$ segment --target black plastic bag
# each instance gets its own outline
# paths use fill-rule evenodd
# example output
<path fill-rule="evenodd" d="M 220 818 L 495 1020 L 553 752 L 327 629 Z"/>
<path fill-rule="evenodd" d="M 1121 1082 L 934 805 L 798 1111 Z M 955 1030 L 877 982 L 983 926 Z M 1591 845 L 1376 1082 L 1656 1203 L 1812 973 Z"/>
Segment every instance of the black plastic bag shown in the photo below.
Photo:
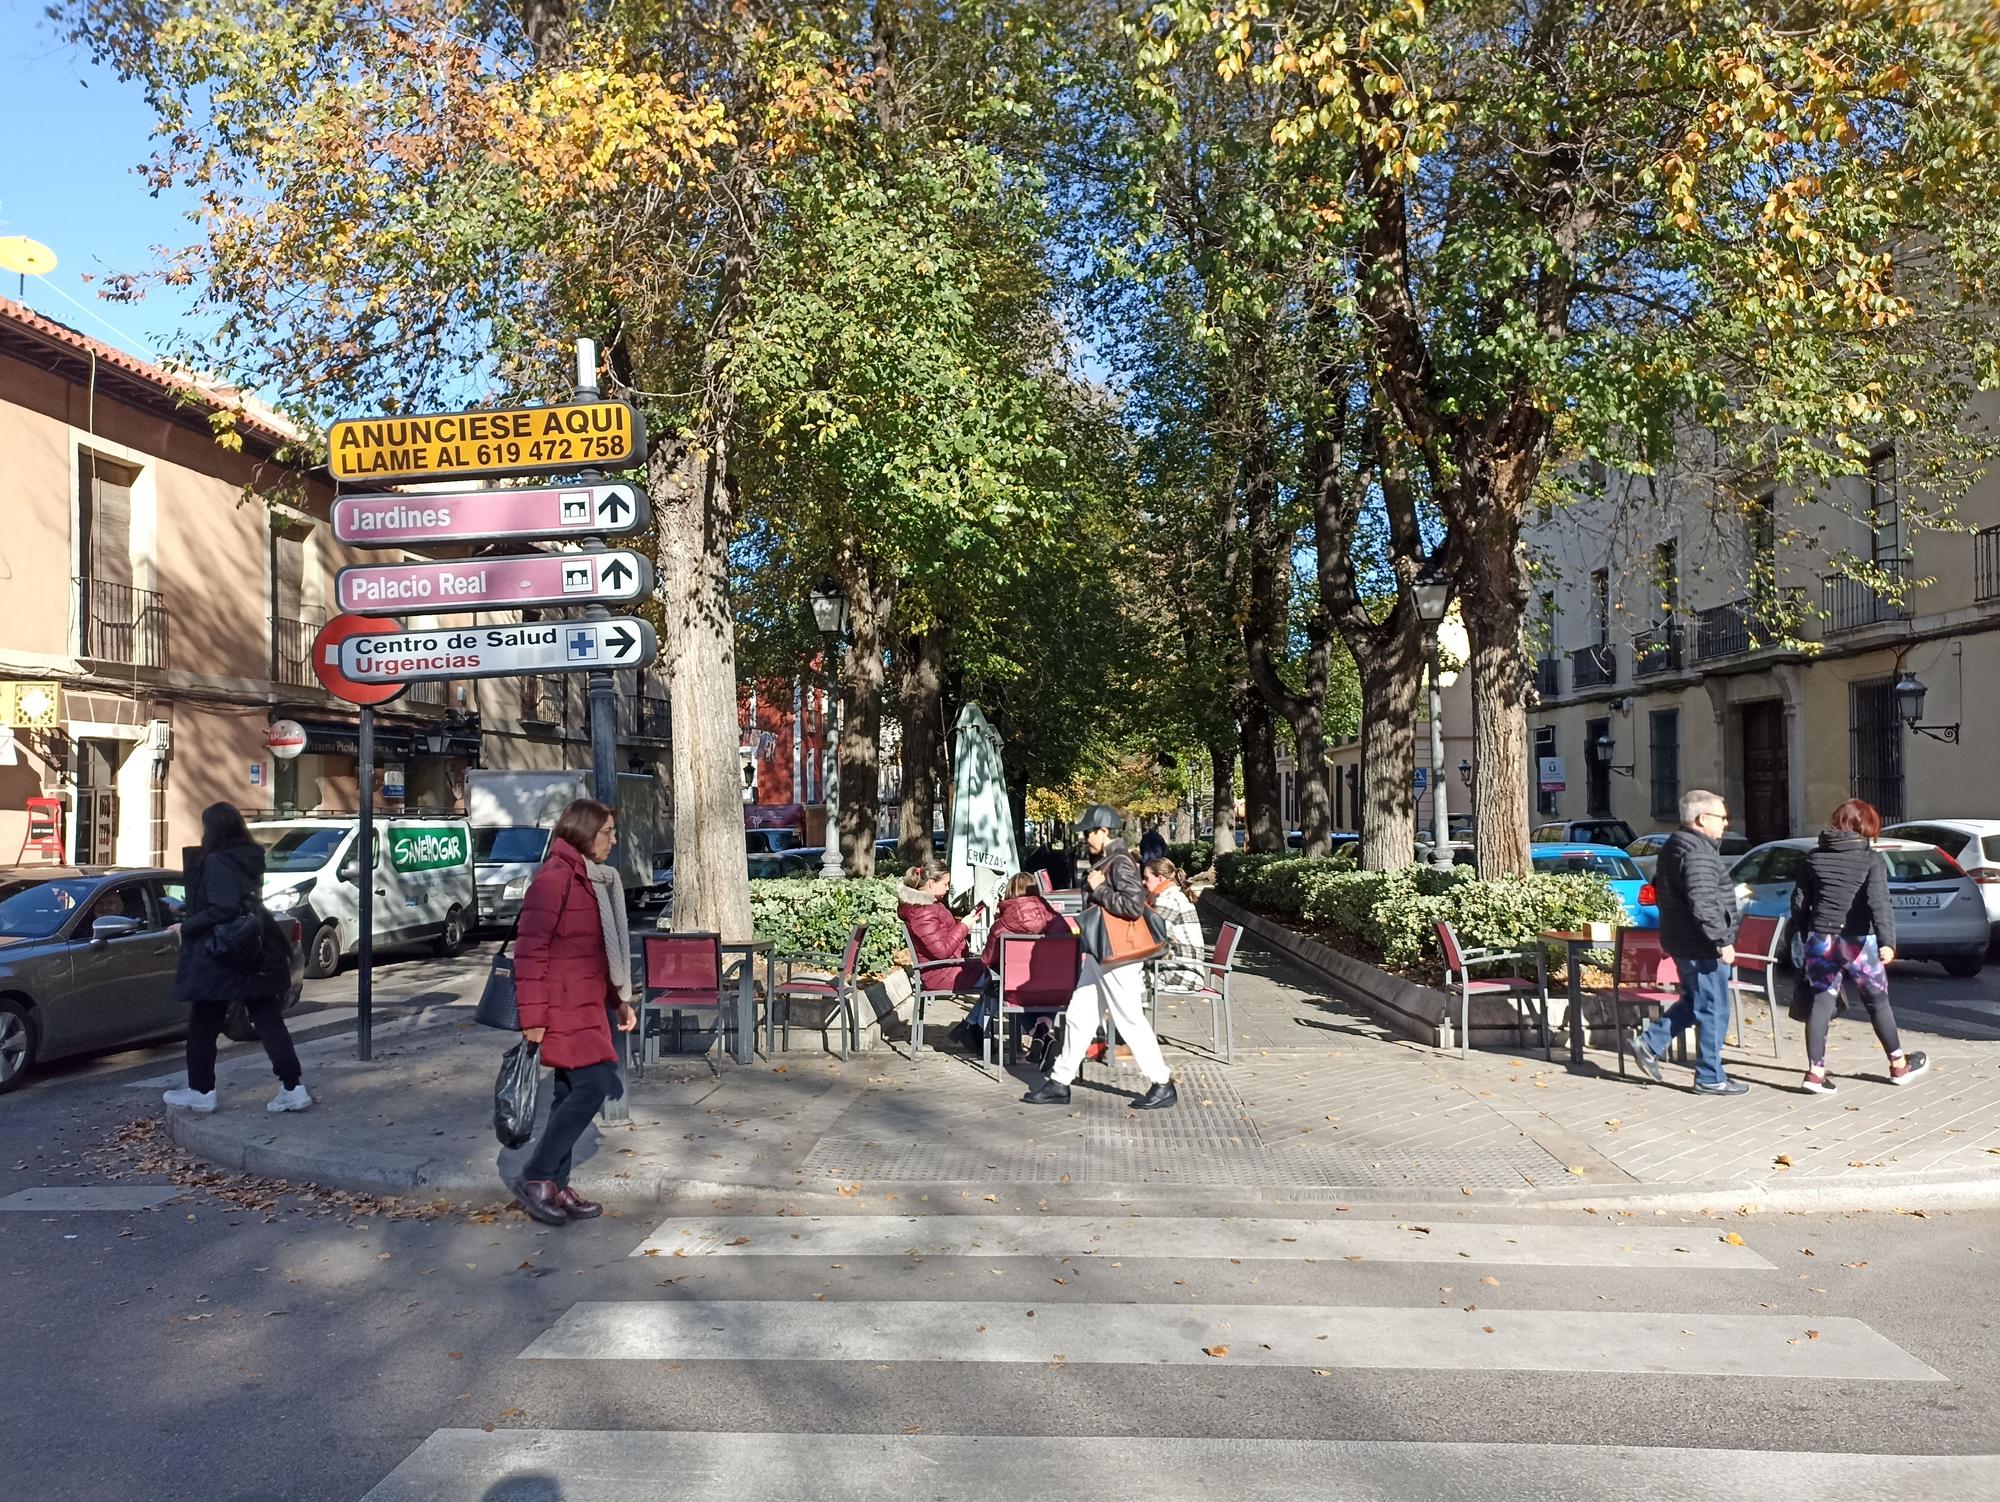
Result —
<path fill-rule="evenodd" d="M 524 1040 L 503 1055 L 495 1086 L 494 1101 L 494 1126 L 496 1137 L 504 1148 L 519 1148 L 533 1136 L 540 1078 L 539 1045 Z"/>

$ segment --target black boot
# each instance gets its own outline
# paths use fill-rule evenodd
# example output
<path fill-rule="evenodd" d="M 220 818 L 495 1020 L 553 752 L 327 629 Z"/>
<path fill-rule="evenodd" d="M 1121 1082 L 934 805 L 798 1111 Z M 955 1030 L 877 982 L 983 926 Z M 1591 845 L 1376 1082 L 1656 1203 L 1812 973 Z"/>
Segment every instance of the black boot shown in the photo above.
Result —
<path fill-rule="evenodd" d="M 524 1210 L 532 1219 L 547 1225 L 565 1225 L 571 1220 L 570 1214 L 560 1201 L 560 1187 L 552 1181 L 523 1179 L 515 1188 L 516 1197 Z"/>
<path fill-rule="evenodd" d="M 1177 1091 L 1170 1079 L 1169 1081 L 1152 1084 L 1145 1094 L 1131 1102 L 1131 1110 L 1149 1110 L 1170 1108 L 1176 1105 L 1178 1100 Z"/>
<path fill-rule="evenodd" d="M 1058 1084 L 1050 1077 L 1022 1097 L 1023 1102 L 1037 1104 L 1070 1104 L 1071 1092 L 1069 1085 Z"/>

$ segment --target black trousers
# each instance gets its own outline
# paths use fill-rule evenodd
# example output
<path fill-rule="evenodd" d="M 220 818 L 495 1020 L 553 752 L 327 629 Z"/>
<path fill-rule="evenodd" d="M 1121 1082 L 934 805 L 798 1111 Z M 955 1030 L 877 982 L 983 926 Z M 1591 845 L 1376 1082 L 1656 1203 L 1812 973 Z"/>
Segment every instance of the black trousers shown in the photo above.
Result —
<path fill-rule="evenodd" d="M 605 1062 L 574 1069 L 556 1068 L 550 1113 L 542 1135 L 523 1165 L 522 1178 L 530 1180 L 550 1180 L 563 1187 L 569 1183 L 574 1146 L 606 1100 L 617 1094 L 620 1088 L 615 1063 Z"/>
<path fill-rule="evenodd" d="M 217 1042 L 233 1003 L 228 1000 L 203 999 L 192 1002 L 186 1049 L 189 1088 L 205 1093 L 214 1091 Z M 301 1065 L 283 1018 L 283 1002 L 276 996 L 244 1003 L 245 1010 L 281 1084 L 288 1089 L 301 1083 Z"/>

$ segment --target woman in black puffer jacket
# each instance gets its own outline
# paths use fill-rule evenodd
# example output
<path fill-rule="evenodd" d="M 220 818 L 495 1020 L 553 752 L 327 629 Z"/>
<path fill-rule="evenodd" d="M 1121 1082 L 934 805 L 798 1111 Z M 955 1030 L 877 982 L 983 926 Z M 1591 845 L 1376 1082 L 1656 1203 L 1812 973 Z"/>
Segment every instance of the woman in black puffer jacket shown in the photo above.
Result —
<path fill-rule="evenodd" d="M 1802 1086 L 1812 1093 L 1832 1093 L 1836 1087 L 1825 1071 L 1828 1030 L 1844 982 L 1851 980 L 1859 991 L 1888 1059 L 1891 1083 L 1907 1084 L 1928 1070 L 1925 1053 L 1904 1054 L 1887 993 L 1885 966 L 1895 955 L 1895 914 L 1888 894 L 1886 862 L 1871 844 L 1882 828 L 1879 813 L 1864 800 L 1851 799 L 1837 807 L 1816 848 L 1808 854 L 1792 896 L 1793 928 L 1804 935 L 1804 978 L 1811 995 L 1807 1027 L 1808 1070 Z"/>

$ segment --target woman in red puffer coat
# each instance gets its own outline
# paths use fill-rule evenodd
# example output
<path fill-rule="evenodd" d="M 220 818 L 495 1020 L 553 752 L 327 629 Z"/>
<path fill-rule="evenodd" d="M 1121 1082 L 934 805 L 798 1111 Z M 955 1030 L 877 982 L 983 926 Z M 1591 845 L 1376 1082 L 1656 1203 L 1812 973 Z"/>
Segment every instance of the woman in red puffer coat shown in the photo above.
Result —
<path fill-rule="evenodd" d="M 621 1000 L 612 983 L 605 924 L 591 870 L 607 860 L 616 838 L 615 812 L 601 803 L 579 799 L 567 808 L 554 828 L 547 857 L 525 893 L 516 940 L 515 975 L 521 1032 L 527 1041 L 541 1045 L 541 1061 L 555 1070 L 552 1107 L 541 1138 L 528 1153 L 515 1194 L 530 1217 L 550 1225 L 600 1215 L 603 1206 L 579 1197 L 568 1185 L 574 1146 L 606 1100 L 620 1093 L 610 1009 L 616 1005 L 619 1030 L 632 1031 L 638 1019 L 630 1003 Z"/>

